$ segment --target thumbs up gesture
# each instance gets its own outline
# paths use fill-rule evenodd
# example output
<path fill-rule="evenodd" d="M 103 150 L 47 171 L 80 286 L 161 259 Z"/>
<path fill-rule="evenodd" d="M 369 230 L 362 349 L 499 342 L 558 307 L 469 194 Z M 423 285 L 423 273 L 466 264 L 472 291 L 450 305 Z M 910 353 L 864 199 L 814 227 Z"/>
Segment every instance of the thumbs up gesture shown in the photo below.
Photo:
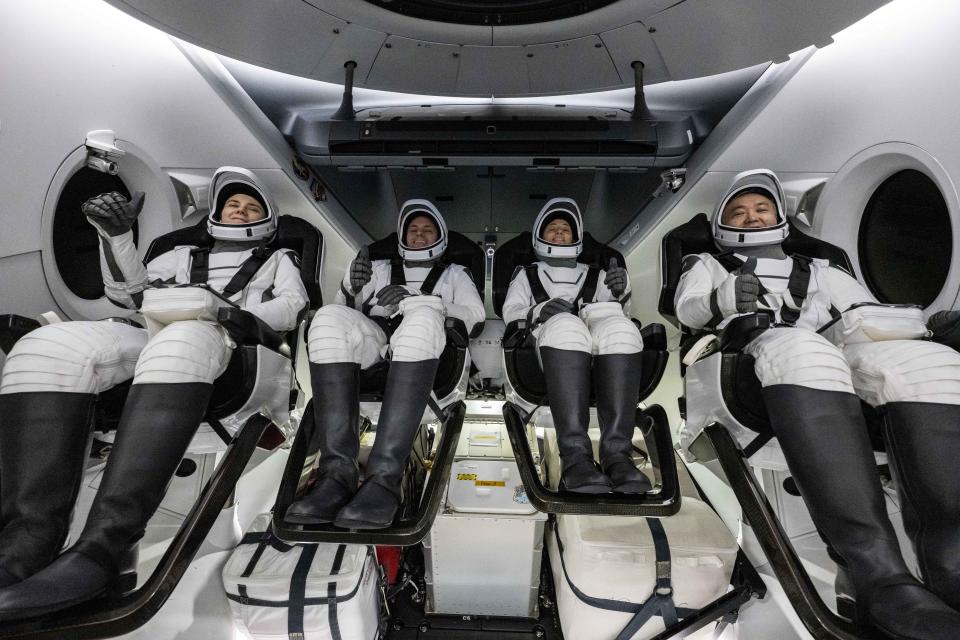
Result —
<path fill-rule="evenodd" d="M 351 263 L 350 270 L 350 286 L 354 294 L 359 293 L 366 284 L 369 283 L 372 277 L 372 263 L 369 256 L 369 249 L 365 244 Z"/>
<path fill-rule="evenodd" d="M 625 268 L 618 266 L 617 262 L 615 258 L 610 258 L 605 274 L 604 284 L 611 292 L 615 297 L 620 298 L 626 290 L 629 282 L 628 275 Z"/>

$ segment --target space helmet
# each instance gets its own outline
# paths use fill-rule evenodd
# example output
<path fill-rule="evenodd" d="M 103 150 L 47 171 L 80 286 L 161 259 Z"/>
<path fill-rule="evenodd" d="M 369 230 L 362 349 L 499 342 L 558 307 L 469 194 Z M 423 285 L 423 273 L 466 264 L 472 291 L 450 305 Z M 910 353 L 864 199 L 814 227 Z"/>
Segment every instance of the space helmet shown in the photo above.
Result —
<path fill-rule="evenodd" d="M 418 262 L 434 260 L 442 256 L 448 246 L 448 231 L 445 221 L 434 204 L 424 199 L 411 199 L 406 201 L 401 205 L 397 224 L 398 248 L 400 255 L 405 261 Z M 438 230 L 438 240 L 430 246 L 414 248 L 406 244 L 406 232 L 411 221 L 418 216 L 425 216 L 432 219 Z"/>
<path fill-rule="evenodd" d="M 273 236 L 277 229 L 277 209 L 273 201 L 259 184 L 256 176 L 252 171 L 238 167 L 225 166 L 217 169 L 212 178 L 209 193 L 209 204 L 210 210 L 207 221 L 207 230 L 210 235 L 219 240 L 244 241 L 259 241 L 266 240 Z M 219 220 L 224 205 L 230 197 L 237 194 L 245 194 L 259 201 L 266 215 L 263 219 L 244 224 L 225 224 Z"/>
<path fill-rule="evenodd" d="M 765 169 L 755 169 L 737 174 L 730 187 L 721 201 L 712 219 L 712 230 L 715 241 L 721 248 L 732 248 L 770 245 L 780 243 L 788 236 L 789 232 L 784 204 L 783 188 L 778 178 L 772 171 Z M 723 211 L 730 201 L 738 197 L 750 193 L 758 193 L 770 198 L 776 208 L 776 223 L 772 226 L 760 228 L 741 228 L 724 225 L 721 221 Z"/>
<path fill-rule="evenodd" d="M 576 259 L 582 251 L 583 243 L 583 231 L 582 216 L 577 204 L 572 198 L 558 197 L 548 201 L 540 211 L 534 223 L 532 243 L 535 254 L 542 259 L 548 258 L 559 259 Z M 547 225 L 558 217 L 568 221 L 573 234 L 573 242 L 568 245 L 557 244 L 546 241 L 542 236 Z"/>

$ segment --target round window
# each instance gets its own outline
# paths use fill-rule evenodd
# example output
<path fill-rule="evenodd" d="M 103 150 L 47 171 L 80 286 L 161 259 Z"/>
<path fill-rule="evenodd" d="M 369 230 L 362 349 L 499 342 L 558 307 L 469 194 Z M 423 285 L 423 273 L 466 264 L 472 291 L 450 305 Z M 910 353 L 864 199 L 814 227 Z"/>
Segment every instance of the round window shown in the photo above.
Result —
<path fill-rule="evenodd" d="M 118 191 L 128 198 L 130 194 L 123 181 L 116 177 L 83 166 L 65 184 L 58 200 L 53 222 L 53 249 L 58 271 L 65 284 L 74 295 L 87 300 L 97 299 L 105 295 L 100 268 L 98 232 L 86 221 L 81 211 L 82 203 L 93 196 L 110 191 Z M 134 242 L 137 242 L 137 225 L 133 227 Z"/>
<path fill-rule="evenodd" d="M 896 173 L 882 183 L 868 201 L 859 228 L 858 246 L 861 270 L 868 287 L 882 303 L 914 303 L 926 307 L 936 299 L 946 280 L 952 256 L 952 230 L 946 202 L 935 183 L 925 173 L 910 169 Z"/>

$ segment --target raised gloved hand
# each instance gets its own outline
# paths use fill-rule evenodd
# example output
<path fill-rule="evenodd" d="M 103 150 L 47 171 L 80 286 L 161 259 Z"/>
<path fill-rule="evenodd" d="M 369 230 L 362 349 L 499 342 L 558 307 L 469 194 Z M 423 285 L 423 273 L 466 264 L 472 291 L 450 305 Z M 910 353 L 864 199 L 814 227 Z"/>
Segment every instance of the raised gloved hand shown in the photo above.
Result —
<path fill-rule="evenodd" d="M 743 274 L 729 277 L 717 288 L 717 302 L 721 311 L 725 316 L 737 313 L 749 313 L 757 311 L 760 291 L 760 280 L 753 274 Z"/>
<path fill-rule="evenodd" d="M 628 275 L 625 268 L 618 266 L 616 258 L 610 258 L 605 277 L 604 284 L 616 298 L 620 298 L 626 290 L 628 283 Z"/>
<path fill-rule="evenodd" d="M 372 263 L 369 256 L 369 248 L 364 245 L 353 260 L 350 267 L 350 286 L 352 293 L 357 294 L 372 279 Z"/>
<path fill-rule="evenodd" d="M 392 284 L 384 287 L 376 293 L 377 305 L 386 307 L 398 305 L 400 301 L 412 295 L 406 288 L 401 285 L 396 284 Z"/>
<path fill-rule="evenodd" d="M 143 207 L 145 193 L 139 191 L 134 193 L 129 201 L 121 193 L 114 191 L 96 196 L 85 201 L 81 206 L 81 210 L 91 224 L 97 228 L 99 232 L 111 237 L 119 236 L 131 230 Z"/>
<path fill-rule="evenodd" d="M 537 323 L 542 323 L 554 316 L 561 313 L 573 313 L 573 303 L 563 298 L 553 298 L 538 305 L 534 308 L 532 316 L 535 318 Z"/>

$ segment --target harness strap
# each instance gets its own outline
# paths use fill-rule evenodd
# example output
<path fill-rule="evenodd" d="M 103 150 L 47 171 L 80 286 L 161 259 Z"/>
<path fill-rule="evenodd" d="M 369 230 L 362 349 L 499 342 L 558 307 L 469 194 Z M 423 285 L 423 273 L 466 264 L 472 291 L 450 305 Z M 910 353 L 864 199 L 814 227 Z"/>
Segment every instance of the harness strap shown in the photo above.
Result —
<path fill-rule="evenodd" d="M 578 309 L 581 304 L 593 302 L 596 292 L 600 270 L 597 266 L 589 266 L 584 282 L 573 302 L 574 308 Z"/>
<path fill-rule="evenodd" d="M 549 298 L 541 281 L 539 275 L 539 270 L 536 264 L 531 264 L 523 267 L 530 288 L 536 304 L 540 304 L 547 301 Z"/>
<path fill-rule="evenodd" d="M 421 294 L 426 295 L 432 295 L 437 283 L 447 267 L 447 265 L 441 262 L 439 262 L 433 266 L 420 287 Z"/>
<path fill-rule="evenodd" d="M 401 260 L 397 259 L 393 259 L 391 262 L 391 270 L 390 285 L 406 285 L 406 280 L 403 268 L 403 264 Z"/>
<path fill-rule="evenodd" d="M 426 295 L 432 295 L 438 281 L 448 266 L 446 262 L 438 261 L 430 270 L 420 287 L 421 294 Z M 391 263 L 391 272 L 390 285 L 405 285 L 407 284 L 402 261 L 394 259 Z"/>
<path fill-rule="evenodd" d="M 811 273 L 811 259 L 804 256 L 794 255 L 792 268 L 788 283 L 788 290 L 794 306 L 788 306 L 785 298 L 780 313 L 782 325 L 794 326 L 799 319 L 804 301 L 807 295 Z"/>
<path fill-rule="evenodd" d="M 254 276 L 274 252 L 275 250 L 271 248 L 261 246 L 254 249 L 250 257 L 246 259 L 225 287 L 221 294 L 225 297 L 229 298 L 241 291 L 247 286 Z"/>
<path fill-rule="evenodd" d="M 209 257 L 210 249 L 206 247 L 197 248 L 191 249 L 190 284 L 206 284 L 209 274 Z"/>

